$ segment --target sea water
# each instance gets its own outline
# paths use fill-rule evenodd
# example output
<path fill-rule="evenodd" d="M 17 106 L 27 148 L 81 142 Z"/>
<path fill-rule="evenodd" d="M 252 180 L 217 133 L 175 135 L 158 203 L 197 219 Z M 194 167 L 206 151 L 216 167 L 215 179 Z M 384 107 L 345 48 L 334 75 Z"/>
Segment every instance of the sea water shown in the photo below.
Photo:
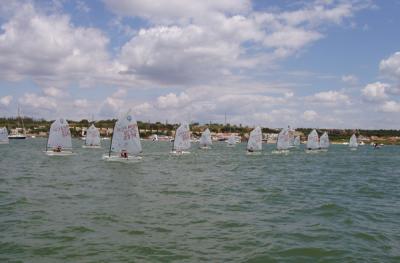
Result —
<path fill-rule="evenodd" d="M 210 150 L 199 150 L 194 143 L 190 155 L 177 157 L 168 155 L 172 145 L 166 142 L 143 142 L 143 161 L 132 164 L 104 162 L 101 157 L 108 149 L 109 140 L 101 149 L 82 149 L 80 140 L 73 140 L 76 156 L 50 157 L 43 154 L 46 139 L 11 140 L 9 145 L 0 145 L 0 262 L 400 262 L 400 146 L 386 146 L 376 150 L 369 146 L 360 146 L 356 152 L 343 145 L 332 145 L 327 153 L 307 154 L 302 147 L 287 154 L 272 154 L 273 145 L 265 145 L 261 155 L 245 155 L 245 143 L 232 148 L 223 143 L 215 143 Z"/>

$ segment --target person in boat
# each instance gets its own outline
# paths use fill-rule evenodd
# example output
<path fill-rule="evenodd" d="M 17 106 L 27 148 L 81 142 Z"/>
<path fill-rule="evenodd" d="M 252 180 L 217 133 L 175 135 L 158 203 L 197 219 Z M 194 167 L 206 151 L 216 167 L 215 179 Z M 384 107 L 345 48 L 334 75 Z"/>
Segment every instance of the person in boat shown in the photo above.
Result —
<path fill-rule="evenodd" d="M 248 152 L 251 152 L 249 153 L 254 152 L 254 150 L 251 146 L 248 150 Z"/>
<path fill-rule="evenodd" d="M 52 150 L 55 152 L 61 152 L 61 148 L 62 150 L 61 146 L 58 146 Z"/>
<path fill-rule="evenodd" d="M 122 150 L 120 156 L 122 158 L 128 158 L 128 154 L 126 150 Z"/>

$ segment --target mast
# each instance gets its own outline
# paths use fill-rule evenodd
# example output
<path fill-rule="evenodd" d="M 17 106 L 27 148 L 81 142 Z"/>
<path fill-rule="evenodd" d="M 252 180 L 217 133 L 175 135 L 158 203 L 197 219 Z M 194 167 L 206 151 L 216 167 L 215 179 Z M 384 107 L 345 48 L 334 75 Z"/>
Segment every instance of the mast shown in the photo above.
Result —
<path fill-rule="evenodd" d="M 115 130 L 116 122 L 114 125 L 113 131 L 110 142 L 109 153 L 109 158 L 111 155 L 111 150 L 112 146 L 113 136 Z"/>

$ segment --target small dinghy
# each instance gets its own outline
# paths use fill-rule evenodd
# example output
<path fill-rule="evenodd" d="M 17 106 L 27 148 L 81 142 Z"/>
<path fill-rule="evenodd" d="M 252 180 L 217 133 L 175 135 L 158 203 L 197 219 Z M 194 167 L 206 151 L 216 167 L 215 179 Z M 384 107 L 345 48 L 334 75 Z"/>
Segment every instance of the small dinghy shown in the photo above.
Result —
<path fill-rule="evenodd" d="M 173 148 L 171 152 L 169 152 L 173 155 L 177 156 L 186 154 L 190 154 L 190 152 L 186 150 L 190 149 L 191 145 L 190 140 L 190 132 L 189 125 L 186 123 L 182 123 L 177 129 L 175 133 L 174 141 L 173 142 Z"/>
<path fill-rule="evenodd" d="M 72 145 L 70 129 L 67 121 L 63 118 L 59 118 L 54 121 L 51 125 L 45 153 L 49 156 L 66 156 L 73 155 L 72 149 Z"/>
<path fill-rule="evenodd" d="M 202 134 L 199 141 L 199 145 L 200 149 L 210 149 L 212 144 L 211 133 L 209 129 L 207 128 Z"/>
<path fill-rule="evenodd" d="M 86 134 L 85 143 L 86 144 L 82 145 L 82 148 L 97 149 L 101 148 L 101 144 L 100 133 L 98 129 L 92 124 L 87 130 Z"/>
<path fill-rule="evenodd" d="M 0 144 L 9 144 L 8 132 L 6 127 L 2 127 L 4 128 L 0 128 Z"/>
<path fill-rule="evenodd" d="M 319 138 L 318 134 L 315 129 L 313 130 L 312 130 L 308 136 L 307 144 L 306 148 L 306 152 L 309 153 L 316 153 L 320 152 L 319 149 L 320 147 L 319 142 Z"/>
<path fill-rule="evenodd" d="M 282 129 L 278 135 L 277 143 L 276 146 L 276 150 L 272 152 L 276 154 L 284 154 L 289 153 L 289 148 L 291 148 L 291 140 L 289 132 L 289 129 Z"/>
<path fill-rule="evenodd" d="M 350 150 L 357 150 L 358 148 L 358 143 L 357 138 L 355 134 L 353 134 L 350 139 L 349 142 L 349 146 Z"/>
<path fill-rule="evenodd" d="M 139 131 L 137 123 L 133 116 L 131 115 L 130 110 L 119 119 L 118 119 L 114 126 L 113 134 L 110 145 L 109 152 L 107 155 L 103 155 L 103 160 L 115 162 L 122 162 L 126 163 L 137 162 L 143 158 L 137 155 L 142 152 L 142 150 Z"/>
<path fill-rule="evenodd" d="M 328 149 L 330 145 L 329 137 L 327 133 L 328 132 L 324 132 L 322 136 L 320 138 L 320 150 L 325 152 L 329 150 Z"/>
<path fill-rule="evenodd" d="M 262 132 L 260 127 L 258 126 L 250 132 L 249 138 L 247 146 L 247 154 L 250 155 L 257 155 L 261 154 L 262 148 Z"/>

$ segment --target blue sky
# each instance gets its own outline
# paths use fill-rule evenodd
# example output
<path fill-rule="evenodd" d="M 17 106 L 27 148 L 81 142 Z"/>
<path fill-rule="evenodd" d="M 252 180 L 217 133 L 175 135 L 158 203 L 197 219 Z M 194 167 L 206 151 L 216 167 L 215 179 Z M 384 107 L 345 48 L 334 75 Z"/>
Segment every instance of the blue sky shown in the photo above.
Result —
<path fill-rule="evenodd" d="M 237 0 L 202 1 L 190 0 L 101 0 L 93 1 L 71 0 L 36 1 L 32 0 L 13 0 L 0 8 L 0 116 L 14 116 L 19 104 L 24 114 L 32 117 L 50 119 L 60 116 L 72 119 L 89 118 L 94 115 L 96 119 L 113 118 L 131 108 L 139 120 L 178 122 L 182 121 L 223 122 L 226 111 L 230 123 L 276 127 L 359 128 L 399 128 L 400 122 L 397 116 L 400 112 L 400 37 L 398 33 L 400 1 L 346 0 L 285 1 Z"/>

